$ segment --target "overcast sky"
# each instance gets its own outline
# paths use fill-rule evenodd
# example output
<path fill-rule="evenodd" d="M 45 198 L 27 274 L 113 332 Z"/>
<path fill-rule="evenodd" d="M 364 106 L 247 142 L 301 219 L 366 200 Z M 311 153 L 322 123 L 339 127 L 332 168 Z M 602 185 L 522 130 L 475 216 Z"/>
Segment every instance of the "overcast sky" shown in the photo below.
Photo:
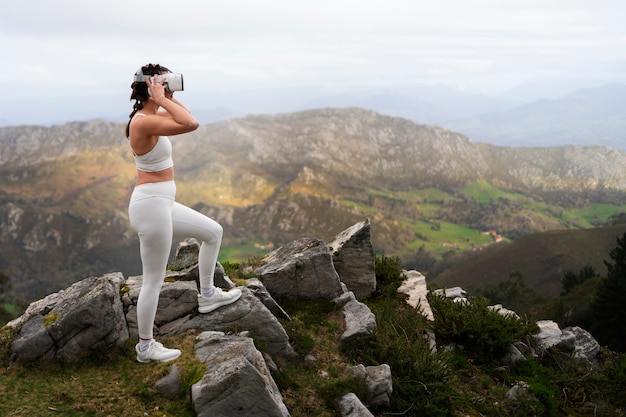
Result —
<path fill-rule="evenodd" d="M 160 63 L 185 76 L 185 90 L 180 97 L 196 107 L 218 108 L 225 97 L 240 97 L 239 92 L 253 90 L 269 94 L 290 88 L 309 89 L 323 94 L 344 92 L 356 88 L 381 88 L 396 84 L 444 83 L 459 89 L 501 95 L 523 83 L 543 83 L 546 95 L 553 94 L 558 85 L 598 86 L 613 82 L 626 82 L 626 2 L 619 0 L 318 0 L 314 1 L 256 0 L 201 1 L 197 0 L 87 1 L 81 0 L 24 0 L 1 3 L 0 11 L 0 77 L 3 82 L 0 98 L 0 121 L 19 123 L 81 117 L 90 112 L 106 117 L 130 112 L 129 89 L 135 69 L 148 62 Z"/>

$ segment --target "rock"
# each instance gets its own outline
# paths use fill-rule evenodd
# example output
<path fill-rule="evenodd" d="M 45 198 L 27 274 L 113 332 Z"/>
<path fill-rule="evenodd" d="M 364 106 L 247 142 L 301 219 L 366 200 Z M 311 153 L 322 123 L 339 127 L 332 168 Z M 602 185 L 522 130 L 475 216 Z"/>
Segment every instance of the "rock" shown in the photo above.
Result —
<path fill-rule="evenodd" d="M 345 325 L 345 330 L 340 339 L 343 343 L 355 338 L 370 335 L 376 328 L 375 316 L 371 311 L 368 306 L 358 301 L 353 292 L 349 291 L 342 294 L 331 301 L 337 305 L 341 306 L 344 317 Z"/>
<path fill-rule="evenodd" d="M 341 398 L 338 404 L 340 413 L 342 417 L 375 417 L 362 403 L 357 396 L 353 393 L 348 393 Z"/>
<path fill-rule="evenodd" d="M 194 238 L 188 238 L 178 244 L 171 266 L 171 268 L 175 270 L 181 270 L 195 266 L 198 262 L 198 258 L 200 246 L 200 243 Z"/>
<path fill-rule="evenodd" d="M 460 287 L 452 287 L 450 288 L 440 289 L 434 290 L 434 294 L 438 295 L 442 295 L 455 301 L 461 301 L 463 302 L 467 300 L 467 292 Z"/>
<path fill-rule="evenodd" d="M 223 333 L 207 331 L 199 335 L 195 350 L 196 358 L 206 364 L 206 372 L 201 380 L 193 385 L 191 391 L 193 405 L 198 417 L 212 416 L 281 417 L 286 417 L 290 415 L 283 402 L 282 397 L 266 365 L 262 355 L 255 347 L 252 339 L 247 337 L 233 336 L 227 336 Z"/>
<path fill-rule="evenodd" d="M 159 380 L 155 384 L 155 390 L 156 390 L 171 398 L 175 397 L 181 389 L 181 369 L 177 364 L 173 364 L 170 369 L 169 374 Z"/>
<path fill-rule="evenodd" d="M 528 390 L 529 386 L 525 381 L 520 381 L 513 385 L 506 394 L 506 398 L 516 401 L 524 399 L 529 397 Z"/>
<path fill-rule="evenodd" d="M 348 369 L 353 375 L 364 382 L 368 390 L 368 394 L 366 404 L 373 407 L 382 406 L 389 406 L 390 402 L 390 397 L 393 391 L 391 370 L 388 364 L 384 364 L 377 366 L 370 366 L 366 367 L 361 364 L 348 368 Z"/>
<path fill-rule="evenodd" d="M 332 300 L 332 302 L 338 306 L 342 307 L 349 302 L 357 300 L 356 299 L 355 294 L 351 292 L 346 290 L 344 293 Z"/>
<path fill-rule="evenodd" d="M 265 287 L 262 282 L 255 278 L 247 280 L 247 288 L 251 290 L 256 297 L 277 317 L 282 317 L 288 320 L 292 320 L 289 315 L 272 297 Z"/>
<path fill-rule="evenodd" d="M 318 299 L 323 298 L 332 299 L 338 296 L 343 292 L 338 275 L 334 267 L 331 255 L 325 243 L 319 239 L 309 238 L 304 238 L 292 242 L 272 252 L 262 259 L 263 265 L 254 272 L 261 276 L 261 280 L 272 296 L 282 296 L 293 299 Z"/>
<path fill-rule="evenodd" d="M 497 304 L 495 305 L 487 307 L 491 310 L 497 312 L 501 315 L 507 317 L 511 317 L 515 318 L 520 319 L 519 315 L 514 311 L 504 308 L 501 304 Z"/>
<path fill-rule="evenodd" d="M 217 262 L 216 265 L 214 275 L 214 285 L 224 289 L 232 289 L 236 287 L 236 284 L 232 281 L 231 281 L 229 277 L 225 275 L 225 270 L 221 263 Z"/>
<path fill-rule="evenodd" d="M 564 331 L 570 332 L 575 336 L 575 340 L 573 354 L 576 357 L 589 361 L 594 367 L 598 367 L 597 360 L 597 356 L 601 348 L 596 339 L 587 331 L 577 326 L 564 328 Z"/>
<path fill-rule="evenodd" d="M 416 270 L 406 271 L 406 270 L 402 272 L 405 279 L 397 290 L 397 292 L 409 295 L 408 296 L 407 303 L 415 308 L 419 308 L 420 312 L 429 320 L 433 321 L 434 317 L 427 298 L 428 290 L 425 276 Z"/>
<path fill-rule="evenodd" d="M 338 234 L 328 246 L 332 254 L 333 263 L 341 281 L 347 286 L 348 290 L 353 292 L 358 299 L 366 298 L 375 292 L 376 288 L 375 261 L 374 251 L 371 242 L 371 230 L 370 219 L 358 223 Z"/>
<path fill-rule="evenodd" d="M 557 323 L 551 320 L 541 320 L 536 323 L 539 328 L 539 333 L 535 336 L 540 346 L 544 350 L 546 350 L 553 346 L 557 345 L 561 340 L 562 332 Z"/>
<path fill-rule="evenodd" d="M 542 320 L 537 322 L 540 332 L 535 336 L 540 346 L 544 351 L 554 346 L 562 352 L 570 354 L 575 357 L 581 358 L 587 360 L 593 367 L 597 366 L 597 355 L 600 350 L 600 345 L 589 332 L 579 327 L 568 327 L 562 330 L 559 328 L 558 324 L 550 320 Z"/>
<path fill-rule="evenodd" d="M 52 294 L 43 299 L 31 304 L 22 316 L 7 325 L 16 329 L 16 334 L 10 347 L 10 364 L 55 360 L 69 363 L 77 362 L 95 352 L 100 352 L 114 346 L 121 346 L 129 338 L 129 334 L 120 297 L 120 288 L 124 280 L 121 273 L 111 273 L 98 278 L 91 277 L 78 282 L 58 293 Z"/>
<path fill-rule="evenodd" d="M 160 327 L 184 317 L 188 315 L 196 309 L 198 305 L 197 298 L 198 293 L 196 283 L 192 281 L 175 281 L 171 282 L 165 281 L 161 289 L 155 320 L 155 334 L 160 334 Z M 131 337 L 137 337 L 136 305 L 143 279 L 142 276 L 135 276 L 127 278 L 126 285 L 128 290 L 123 299 L 124 306 L 127 312 L 126 316 Z"/>
<path fill-rule="evenodd" d="M 346 328 L 339 340 L 346 342 L 359 337 L 371 335 L 376 328 L 376 320 L 374 315 L 366 305 L 358 301 L 350 291 L 348 294 L 352 294 L 353 299 L 344 304 L 343 309 Z"/>
<path fill-rule="evenodd" d="M 155 334 L 166 336 L 184 334 L 192 330 L 212 330 L 245 329 L 253 336 L 264 342 L 269 353 L 290 360 L 296 359 L 297 355 L 290 344 L 288 335 L 278 320 L 260 300 L 256 298 L 251 290 L 242 286 L 242 297 L 234 303 L 222 307 L 208 314 L 199 314 L 197 310 L 197 291 L 194 282 L 164 282 L 161 292 L 155 323 Z M 137 335 L 135 306 L 141 285 L 141 277 L 132 277 L 126 282 L 129 290 L 124 298 L 124 302 L 128 309 L 127 318 L 130 334 Z"/>
<path fill-rule="evenodd" d="M 508 366 L 512 366 L 518 363 L 526 361 L 526 358 L 514 344 L 510 344 L 508 353 L 503 357 L 501 361 L 504 365 Z"/>
<path fill-rule="evenodd" d="M 569 353 L 573 353 L 575 349 L 576 339 L 576 335 L 568 330 L 562 330 L 559 342 L 555 346 L 562 352 Z"/>
<path fill-rule="evenodd" d="M 194 238 L 188 238 L 178 244 L 171 266 L 172 271 L 166 272 L 166 278 L 171 278 L 177 280 L 186 280 L 195 281 L 199 291 L 199 278 L 198 257 L 201 244 Z M 215 268 L 214 275 L 214 285 L 224 289 L 231 289 L 237 287 L 225 274 L 224 267 L 217 261 Z"/>

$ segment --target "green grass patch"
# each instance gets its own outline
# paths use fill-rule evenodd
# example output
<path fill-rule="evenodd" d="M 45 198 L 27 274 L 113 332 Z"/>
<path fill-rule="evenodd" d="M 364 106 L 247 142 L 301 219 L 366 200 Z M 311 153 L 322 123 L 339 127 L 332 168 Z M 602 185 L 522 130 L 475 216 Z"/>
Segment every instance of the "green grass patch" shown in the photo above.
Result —
<path fill-rule="evenodd" d="M 233 262 L 244 262 L 251 258 L 262 256 L 266 255 L 274 249 L 274 246 L 266 242 L 262 242 L 258 240 L 244 240 L 240 241 L 225 241 L 220 249 L 219 260 L 221 263 L 230 261 Z"/>
<path fill-rule="evenodd" d="M 1 303 L 0 308 L 7 312 L 10 316 L 15 317 L 17 317 L 22 314 L 24 310 L 20 307 L 16 305 L 12 304 L 2 304 Z"/>
<path fill-rule="evenodd" d="M 407 248 L 415 250 L 424 245 L 426 249 L 434 254 L 442 255 L 451 251 L 460 251 L 475 247 L 486 245 L 494 242 L 492 237 L 472 228 L 443 221 L 419 221 L 408 225 L 419 238 L 407 245 Z"/>
<path fill-rule="evenodd" d="M 485 180 L 479 180 L 462 189 L 462 194 L 482 204 L 488 204 L 499 199 L 504 199 L 512 201 L 525 201 L 527 198 L 519 194 L 506 192 L 490 184 Z"/>
<path fill-rule="evenodd" d="M 607 220 L 613 216 L 621 213 L 626 212 L 626 206 L 622 206 L 609 204 L 593 203 L 584 208 L 564 210 L 563 213 L 563 218 L 572 223 L 584 228 L 606 224 Z"/>
<path fill-rule="evenodd" d="M 161 378 L 168 374 L 172 365 L 165 363 L 140 364 L 135 360 L 134 341 L 129 341 L 123 348 L 115 349 L 84 361 L 78 364 L 41 364 L 0 369 L 0 390 L 2 397 L 0 404 L 0 415 L 14 417 L 60 415 L 73 417 L 98 416 L 147 416 L 160 417 L 171 416 L 190 417 L 195 416 L 189 396 L 190 386 L 201 378 L 204 372 L 204 365 L 196 361 L 193 351 L 195 336 L 182 336 L 163 340 L 165 344 L 179 347 L 183 352 L 183 356 L 176 362 L 182 370 L 182 388 L 178 396 L 169 398 L 154 390 L 154 384 Z"/>

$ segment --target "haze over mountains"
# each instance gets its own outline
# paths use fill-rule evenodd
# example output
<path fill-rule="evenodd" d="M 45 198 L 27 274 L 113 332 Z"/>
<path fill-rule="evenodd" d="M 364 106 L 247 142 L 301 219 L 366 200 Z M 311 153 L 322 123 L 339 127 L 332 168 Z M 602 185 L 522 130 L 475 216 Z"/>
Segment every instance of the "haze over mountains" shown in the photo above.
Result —
<path fill-rule="evenodd" d="M 566 93 L 550 91 L 548 87 L 543 95 L 521 95 L 519 91 L 495 96 L 466 92 L 444 85 L 395 84 L 388 87 L 354 88 L 339 92 L 324 91 L 301 88 L 230 92 L 225 94 L 214 91 L 196 92 L 190 97 L 196 100 L 206 96 L 203 102 L 192 102 L 190 106 L 202 124 L 253 114 L 275 114 L 329 107 L 358 107 L 373 110 L 382 114 L 406 118 L 420 124 L 433 124 L 467 135 L 473 142 L 483 142 L 505 146 L 527 146 L 600 145 L 626 151 L 625 131 L 626 125 L 626 84 L 612 84 L 575 90 Z M 100 97 L 96 100 L 67 96 L 59 103 L 15 103 L 14 108 L 8 109 L 0 117 L 0 126 L 19 124 L 36 124 L 41 125 L 62 124 L 69 121 L 99 118 L 111 121 L 124 122 L 131 106 L 117 96 Z"/>

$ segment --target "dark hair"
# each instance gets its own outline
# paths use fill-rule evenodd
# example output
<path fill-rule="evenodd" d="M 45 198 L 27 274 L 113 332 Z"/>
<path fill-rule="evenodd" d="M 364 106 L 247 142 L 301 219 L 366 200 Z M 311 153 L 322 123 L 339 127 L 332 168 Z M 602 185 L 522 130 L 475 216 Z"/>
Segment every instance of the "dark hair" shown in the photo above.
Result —
<path fill-rule="evenodd" d="M 131 84 L 132 92 L 129 100 L 135 100 L 132 111 L 129 116 L 129 121 L 126 126 L 126 137 L 129 138 L 130 122 L 136 113 L 143 108 L 144 104 L 149 98 L 147 83 L 143 82 L 135 81 Z M 142 73 L 147 76 L 159 75 L 165 72 L 171 72 L 169 69 L 158 64 L 147 64 L 141 68 Z"/>

